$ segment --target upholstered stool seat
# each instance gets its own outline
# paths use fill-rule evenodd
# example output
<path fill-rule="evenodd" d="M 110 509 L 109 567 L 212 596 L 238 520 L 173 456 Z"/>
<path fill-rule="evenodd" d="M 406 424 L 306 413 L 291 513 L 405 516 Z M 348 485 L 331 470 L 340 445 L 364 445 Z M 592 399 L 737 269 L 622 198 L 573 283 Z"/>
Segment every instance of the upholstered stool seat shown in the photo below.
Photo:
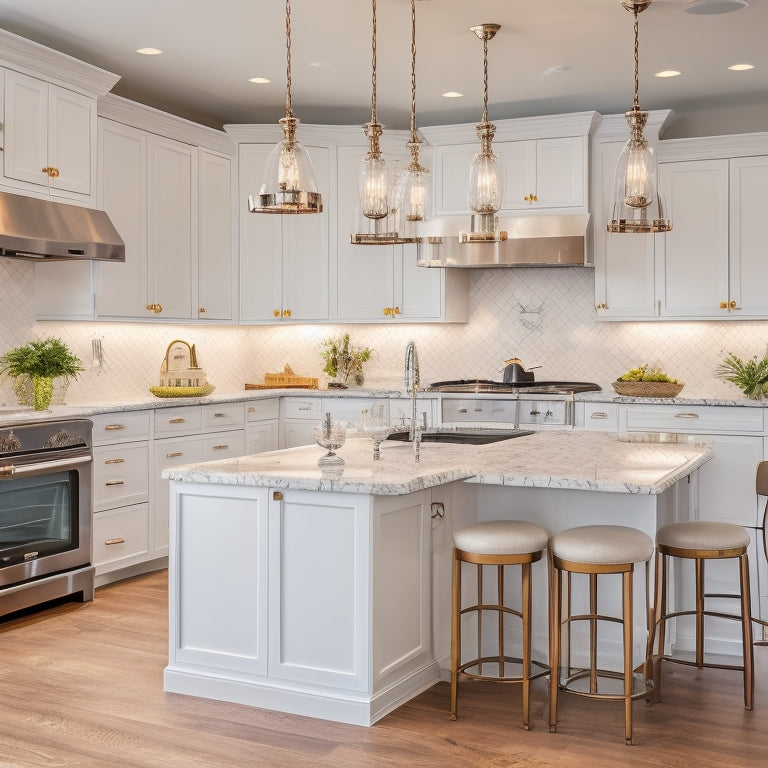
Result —
<path fill-rule="evenodd" d="M 529 729 L 530 691 L 531 681 L 548 673 L 550 667 L 531 658 L 531 619 L 532 607 L 531 564 L 540 560 L 547 546 L 549 535 L 547 530 L 532 523 L 520 521 L 490 521 L 472 525 L 456 530 L 453 535 L 452 621 L 451 662 L 451 719 L 457 719 L 458 681 L 460 676 L 478 680 L 521 684 L 523 697 L 523 729 Z M 504 568 L 513 565 L 521 565 L 521 606 L 519 610 L 505 604 L 504 593 Z M 471 613 L 476 615 L 476 654 L 474 658 L 462 661 L 462 616 Z M 462 608 L 462 566 L 464 562 L 475 564 L 477 582 L 476 603 Z M 515 616 L 521 620 L 522 648 L 520 657 L 507 655 L 505 637 L 507 616 Z M 488 602 L 484 588 L 483 573 L 484 566 L 496 566 L 496 602 Z M 483 642 L 485 621 L 492 616 L 496 619 L 493 628 L 498 637 L 494 648 L 486 652 Z M 492 668 L 496 674 L 489 674 L 487 667 Z"/>
<path fill-rule="evenodd" d="M 670 662 L 703 668 L 708 667 L 743 671 L 745 708 L 752 709 L 754 688 L 754 664 L 752 638 L 748 558 L 747 551 L 750 540 L 744 528 L 734 523 L 701 521 L 696 520 L 671 524 L 659 529 L 656 538 L 656 582 L 655 611 L 658 629 L 658 650 L 654 660 L 655 698 L 661 700 L 661 676 L 662 662 Z M 742 631 L 742 663 L 725 663 L 721 660 L 705 662 L 704 631 L 705 616 L 740 622 Z M 670 611 L 668 605 L 668 557 L 695 561 L 695 608 Z M 705 590 L 705 561 L 732 559 L 738 560 L 740 586 L 740 593 L 709 595 Z M 693 616 L 695 620 L 695 653 L 692 659 L 665 653 L 667 620 L 683 616 Z M 740 600 L 740 612 L 736 614 L 706 609 L 706 597 L 728 598 Z"/>
<path fill-rule="evenodd" d="M 550 732 L 556 732 L 558 696 L 560 690 L 592 698 L 623 701 L 625 712 L 625 742 L 632 744 L 632 703 L 635 699 L 650 696 L 650 667 L 647 651 L 642 664 L 643 674 L 638 679 L 633 672 L 633 580 L 635 563 L 645 562 L 646 568 L 646 605 L 648 605 L 648 564 L 653 553 L 653 542 L 644 532 L 629 527 L 612 525 L 594 525 L 568 529 L 552 536 L 549 545 L 551 569 L 550 614 Z M 606 622 L 622 624 L 622 671 L 604 668 L 598 664 L 598 628 Z M 599 613 L 598 607 L 598 575 L 622 575 L 622 611 L 619 617 Z M 579 668 L 572 667 L 571 650 L 572 628 L 579 622 L 587 622 L 589 643 L 587 664 Z M 572 574 L 587 574 L 589 582 L 589 605 L 586 614 L 573 614 Z M 564 627 L 567 632 L 567 658 L 562 660 L 562 636 Z M 564 589 L 563 574 L 568 575 Z"/>

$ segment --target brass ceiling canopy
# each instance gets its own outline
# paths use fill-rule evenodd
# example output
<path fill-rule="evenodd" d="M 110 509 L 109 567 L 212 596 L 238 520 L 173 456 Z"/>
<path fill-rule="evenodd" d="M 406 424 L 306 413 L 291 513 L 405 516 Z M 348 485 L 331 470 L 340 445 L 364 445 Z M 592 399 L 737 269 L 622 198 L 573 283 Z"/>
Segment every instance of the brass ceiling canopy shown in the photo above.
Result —
<path fill-rule="evenodd" d="M 671 221 L 665 216 L 663 204 L 658 190 L 657 167 L 655 155 L 643 133 L 648 117 L 648 112 L 642 111 L 639 105 L 639 28 L 638 15 L 652 5 L 652 0 L 622 1 L 621 6 L 634 15 L 634 99 L 632 109 L 625 114 L 630 130 L 630 137 L 619 157 L 616 168 L 612 218 L 606 229 L 614 233 L 659 233 L 671 230 Z"/>

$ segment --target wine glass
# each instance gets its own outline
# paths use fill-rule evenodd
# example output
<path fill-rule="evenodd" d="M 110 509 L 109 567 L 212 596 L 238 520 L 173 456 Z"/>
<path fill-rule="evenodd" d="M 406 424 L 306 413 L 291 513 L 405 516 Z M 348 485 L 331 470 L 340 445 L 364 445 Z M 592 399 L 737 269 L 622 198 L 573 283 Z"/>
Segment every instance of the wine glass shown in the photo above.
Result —
<path fill-rule="evenodd" d="M 330 413 L 326 413 L 322 422 L 314 428 L 314 441 L 329 452 L 318 460 L 318 466 L 322 467 L 343 465 L 345 460 L 334 452 L 345 443 L 346 437 L 346 424 L 341 421 L 332 421 Z"/>
<path fill-rule="evenodd" d="M 362 412 L 360 425 L 363 432 L 372 438 L 374 447 L 373 456 L 374 461 L 380 460 L 380 444 L 392 433 L 393 429 L 388 420 L 381 416 L 374 416 L 367 409 Z"/>

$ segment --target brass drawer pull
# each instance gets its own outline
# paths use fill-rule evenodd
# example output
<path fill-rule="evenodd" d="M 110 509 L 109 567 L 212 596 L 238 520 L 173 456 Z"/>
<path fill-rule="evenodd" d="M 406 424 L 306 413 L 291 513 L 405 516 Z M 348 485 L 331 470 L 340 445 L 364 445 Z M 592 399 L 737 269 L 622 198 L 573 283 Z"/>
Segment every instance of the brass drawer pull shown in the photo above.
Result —
<path fill-rule="evenodd" d="M 607 413 L 603 412 L 595 412 L 591 414 L 590 418 L 593 419 L 607 419 L 608 417 Z"/>
<path fill-rule="evenodd" d="M 116 537 L 118 538 L 113 538 L 105 540 L 104 544 L 108 546 L 113 545 L 125 543 L 125 539 L 120 537 Z"/>
<path fill-rule="evenodd" d="M 696 419 L 700 418 L 699 414 L 690 412 L 679 413 L 675 414 L 675 418 L 688 419 Z"/>
<path fill-rule="evenodd" d="M 168 453 L 166 454 L 166 458 L 174 458 L 179 457 L 183 455 L 183 452 L 178 451 L 180 452 L 174 452 Z"/>
<path fill-rule="evenodd" d="M 169 419 L 168 422 L 170 424 L 181 424 L 185 423 L 185 419 L 182 417 L 176 417 L 178 418 Z"/>
<path fill-rule="evenodd" d="M 223 445 L 217 445 L 213 446 L 213 450 L 224 450 L 229 448 L 230 447 L 226 444 L 221 444 Z"/>
<path fill-rule="evenodd" d="M 113 486 L 120 486 L 124 485 L 124 481 L 122 480 L 115 480 L 113 481 L 108 481 L 104 484 L 108 487 Z"/>
<path fill-rule="evenodd" d="M 104 461 L 105 465 L 117 464 L 124 463 L 126 459 L 120 458 L 117 458 L 113 459 L 109 459 Z"/>
<path fill-rule="evenodd" d="M 214 414 L 214 418 L 219 418 L 226 417 L 227 414 L 225 413 L 220 412 Z"/>
<path fill-rule="evenodd" d="M 105 431 L 109 431 L 120 430 L 125 428 L 125 425 L 119 424 L 110 424 L 112 425 L 107 425 L 104 427 Z"/>

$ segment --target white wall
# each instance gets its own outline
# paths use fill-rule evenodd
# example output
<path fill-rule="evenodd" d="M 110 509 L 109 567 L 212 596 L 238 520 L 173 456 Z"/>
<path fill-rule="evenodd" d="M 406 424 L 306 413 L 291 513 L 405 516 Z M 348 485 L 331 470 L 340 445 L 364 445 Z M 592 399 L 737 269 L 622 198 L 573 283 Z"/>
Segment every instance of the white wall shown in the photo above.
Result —
<path fill-rule="evenodd" d="M 630 367 L 643 363 L 662 366 L 669 374 L 687 382 L 681 396 L 740 397 L 741 393 L 732 385 L 714 379 L 713 373 L 725 350 L 742 356 L 763 355 L 768 341 L 768 321 L 661 323 L 597 323 L 594 310 L 593 271 L 582 268 L 473 270 L 471 285 L 471 319 L 467 325 L 346 325 L 354 342 L 374 348 L 375 355 L 366 368 L 366 385 L 377 388 L 401 388 L 405 346 L 411 338 L 417 343 L 423 383 L 460 377 L 499 378 L 506 358 L 518 356 L 529 366 L 541 365 L 536 379 L 594 380 L 610 391 L 610 382 Z M 288 362 L 296 373 L 324 378 L 319 350 L 323 338 L 341 328 L 332 326 L 224 327 L 144 324 L 35 322 L 31 309 L 33 292 L 32 265 L 0 258 L 0 353 L 37 335 L 60 335 L 89 366 L 92 338 L 102 337 L 106 364 L 100 372 L 89 368 L 70 388 L 66 402 L 77 403 L 145 398 L 148 387 L 158 383 L 159 368 L 168 344 L 178 337 L 196 345 L 199 360 L 218 392 L 242 391 L 246 382 L 262 383 L 264 372 L 281 371 Z M 3 380 L 0 401 L 14 402 L 7 382 Z"/>

